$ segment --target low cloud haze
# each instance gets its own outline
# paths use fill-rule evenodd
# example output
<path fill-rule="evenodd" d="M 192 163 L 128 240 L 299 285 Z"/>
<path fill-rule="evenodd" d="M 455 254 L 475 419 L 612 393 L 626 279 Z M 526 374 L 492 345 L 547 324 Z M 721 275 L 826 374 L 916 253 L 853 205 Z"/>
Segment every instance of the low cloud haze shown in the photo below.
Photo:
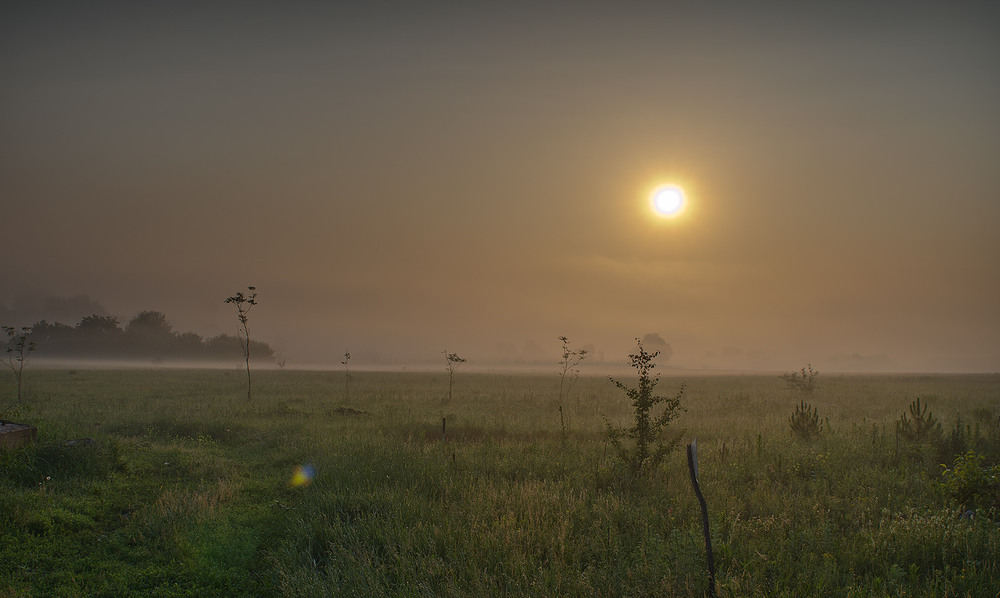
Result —
<path fill-rule="evenodd" d="M 402 364 L 438 360 L 444 348 L 479 364 L 558 361 L 561 335 L 610 363 L 623 363 L 636 338 L 656 333 L 673 351 L 669 364 L 689 368 L 792 370 L 810 362 L 821 371 L 1000 371 L 1000 172 L 994 163 L 1000 152 L 1000 43 L 991 26 L 1000 14 L 993 5 L 912 4 L 907 11 L 858 6 L 744 8 L 608 7 L 562 11 L 472 7 L 442 10 L 386 4 L 383 10 L 310 5 L 258 6 L 91 7 L 24 4 L 0 21 L 0 199 L 6 255 L 0 314 L 10 325 L 75 319 L 102 310 L 123 322 L 144 309 L 165 313 L 174 330 L 207 336 L 236 333 L 236 315 L 224 298 L 255 284 L 260 304 L 249 314 L 252 333 L 295 364 L 337 365 L 346 349 L 360 360 Z M 666 180 L 685 187 L 688 210 L 674 221 L 653 217 L 646 197 Z"/>

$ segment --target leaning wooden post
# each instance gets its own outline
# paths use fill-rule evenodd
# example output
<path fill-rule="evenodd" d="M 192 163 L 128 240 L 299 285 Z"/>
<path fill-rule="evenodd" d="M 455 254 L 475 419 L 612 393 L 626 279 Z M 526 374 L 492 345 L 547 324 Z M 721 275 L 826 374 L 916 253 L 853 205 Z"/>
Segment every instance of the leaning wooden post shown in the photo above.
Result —
<path fill-rule="evenodd" d="M 693 488 L 701 508 L 704 536 L 707 555 L 707 561 L 709 576 L 709 596 L 714 598 L 716 595 L 716 589 L 714 559 L 711 541 L 707 505 L 699 486 L 697 458 L 697 440 L 695 439 L 687 447 L 687 453 L 689 469 Z"/>

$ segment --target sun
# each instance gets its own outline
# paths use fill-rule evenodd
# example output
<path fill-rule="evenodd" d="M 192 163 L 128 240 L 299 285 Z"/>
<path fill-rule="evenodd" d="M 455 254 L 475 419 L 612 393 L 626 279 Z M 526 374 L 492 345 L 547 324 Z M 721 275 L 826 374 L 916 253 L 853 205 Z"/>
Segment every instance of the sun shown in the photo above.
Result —
<path fill-rule="evenodd" d="M 654 212 L 661 217 L 672 218 L 681 214 L 684 210 L 686 203 L 686 197 L 683 189 L 676 185 L 665 185 L 657 188 L 652 192 L 650 199 L 651 206 Z"/>

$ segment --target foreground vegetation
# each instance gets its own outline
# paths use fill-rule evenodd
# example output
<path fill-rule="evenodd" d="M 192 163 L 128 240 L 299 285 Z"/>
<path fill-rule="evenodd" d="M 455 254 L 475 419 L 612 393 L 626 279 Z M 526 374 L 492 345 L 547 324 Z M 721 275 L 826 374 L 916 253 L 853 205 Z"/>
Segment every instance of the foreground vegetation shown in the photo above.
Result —
<path fill-rule="evenodd" d="M 708 586 L 700 514 L 689 483 L 683 451 L 671 453 L 656 470 L 635 476 L 607 441 L 607 425 L 628 425 L 632 408 L 622 393 L 604 377 L 580 377 L 568 398 L 561 395 L 559 377 L 458 373 L 451 402 L 446 374 L 351 372 L 349 396 L 340 373 L 273 371 L 254 373 L 254 405 L 246 404 L 245 379 L 235 371 L 127 370 L 34 370 L 25 378 L 32 410 L 20 418 L 40 427 L 39 441 L 27 448 L 0 451 L 0 596 L 195 596 L 218 595 L 293 596 L 701 596 Z M 701 485 L 708 503 L 720 596 L 995 596 L 1000 585 L 1000 537 L 991 469 L 1000 459 L 1000 376 L 823 376 L 808 397 L 820 430 L 806 441 L 790 434 L 789 418 L 803 397 L 775 376 L 685 377 L 684 409 L 669 432 L 698 440 Z M 934 411 L 942 431 L 931 439 L 897 439 L 897 422 L 917 396 Z M 970 450 L 983 476 L 965 484 L 980 484 L 972 494 L 959 492 L 962 459 Z M 672 395 L 683 380 L 667 377 L 659 387 Z M 295 477 L 296 468 L 308 464 L 314 475 Z"/>

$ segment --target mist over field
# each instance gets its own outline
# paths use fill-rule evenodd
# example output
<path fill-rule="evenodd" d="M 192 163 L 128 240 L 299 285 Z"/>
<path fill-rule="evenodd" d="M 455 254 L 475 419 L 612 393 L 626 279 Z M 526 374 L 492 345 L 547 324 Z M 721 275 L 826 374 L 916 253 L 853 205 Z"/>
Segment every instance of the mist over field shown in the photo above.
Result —
<path fill-rule="evenodd" d="M 114 316 L 123 324 L 144 309 L 164 313 L 175 333 L 236 334 L 236 317 L 224 298 L 255 284 L 260 303 L 250 315 L 251 333 L 294 367 L 337 367 L 345 350 L 360 364 L 410 366 L 439 362 L 443 350 L 460 353 L 472 365 L 552 363 L 559 357 L 559 335 L 593 351 L 587 363 L 623 364 L 637 337 L 658 333 L 674 350 L 667 366 L 695 369 L 785 371 L 810 363 L 822 371 L 988 372 L 1000 371 L 1000 195 L 1000 118 L 1000 52 L 996 5 L 914 3 L 902 11 L 890 6 L 691 7 L 666 3 L 617 7 L 415 6 L 348 7 L 297 3 L 283 6 L 15 4 L 0 20 L 0 203 L 7 254 L 0 294 L 0 323 L 21 326 L 44 319 L 73 326 L 88 314 Z M 677 218 L 661 218 L 650 209 L 650 191 L 669 182 L 685 189 L 688 204 Z"/>
<path fill-rule="evenodd" d="M 659 363 L 667 371 L 710 373 L 733 371 L 771 372 L 798 368 L 807 361 L 829 372 L 901 372 L 910 367 L 887 354 L 821 353 L 809 348 L 800 354 L 788 353 L 786 359 L 757 350 L 747 351 L 729 344 L 699 354 L 691 347 L 678 346 L 657 332 L 636 333 L 627 345 L 620 337 L 602 345 L 570 339 L 573 347 L 587 350 L 588 355 L 581 367 L 584 374 L 603 374 L 624 369 L 627 354 L 635 349 L 635 340 L 642 340 L 647 349 L 661 352 Z M 406 337 L 386 336 L 381 345 L 364 338 L 343 350 L 302 336 L 289 336 L 288 329 L 267 335 L 274 318 L 265 316 L 263 308 L 253 312 L 252 341 L 261 345 L 253 353 L 253 361 L 259 367 L 289 367 L 295 369 L 343 369 L 344 352 L 351 352 L 351 367 L 371 370 L 435 371 L 442 368 L 444 344 L 440 349 L 426 342 L 407 344 Z M 40 350 L 35 356 L 50 366 L 127 367 L 157 365 L 176 367 L 228 367 L 243 360 L 234 342 L 239 333 L 233 313 L 222 313 L 218 322 L 206 323 L 206 330 L 221 332 L 203 335 L 196 331 L 177 328 L 168 314 L 157 314 L 166 317 L 166 330 L 173 338 L 196 337 L 198 342 L 210 342 L 216 338 L 229 338 L 231 356 L 227 359 L 209 356 L 202 357 L 163 350 L 148 355 L 125 348 L 109 358 L 83 340 L 79 351 L 68 354 L 55 351 L 42 340 Z M 534 372 L 551 370 L 559 360 L 561 347 L 557 334 L 539 343 L 539 335 L 528 332 L 521 343 L 479 340 L 460 334 L 452 335 L 468 342 L 450 348 L 471 360 L 466 368 L 474 371 L 495 370 Z M 66 324 L 79 330 L 81 319 L 96 316 L 118 323 L 120 329 L 128 331 L 130 318 L 115 316 L 100 303 L 83 294 L 70 298 L 21 296 L 10 307 L 0 306 L 0 320 L 20 326 L 35 326 L 35 339 L 39 339 L 39 325 Z M 942 363 L 923 369 L 930 372 L 977 371 L 973 366 Z"/>

